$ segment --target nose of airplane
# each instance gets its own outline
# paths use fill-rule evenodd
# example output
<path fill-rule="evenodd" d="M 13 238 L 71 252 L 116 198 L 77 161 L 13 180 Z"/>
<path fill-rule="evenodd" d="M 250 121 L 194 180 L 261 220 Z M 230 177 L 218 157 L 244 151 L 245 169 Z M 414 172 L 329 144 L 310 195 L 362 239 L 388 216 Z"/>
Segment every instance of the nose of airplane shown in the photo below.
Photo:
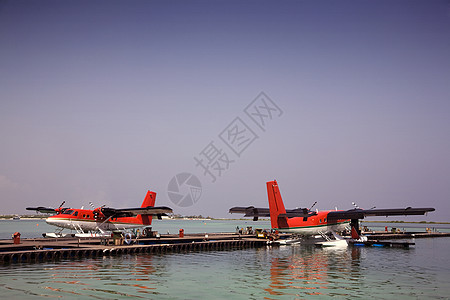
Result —
<path fill-rule="evenodd" d="M 47 224 L 57 226 L 57 222 L 51 218 L 49 218 L 45 219 L 45 220 Z"/>

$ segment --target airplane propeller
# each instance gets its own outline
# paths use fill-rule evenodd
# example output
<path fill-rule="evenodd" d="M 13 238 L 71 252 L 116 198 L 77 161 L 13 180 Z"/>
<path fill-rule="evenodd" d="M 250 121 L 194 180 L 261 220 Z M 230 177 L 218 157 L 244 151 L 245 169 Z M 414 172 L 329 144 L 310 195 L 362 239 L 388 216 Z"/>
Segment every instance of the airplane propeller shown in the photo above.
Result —
<path fill-rule="evenodd" d="M 311 211 L 313 207 L 317 204 L 317 201 L 315 201 L 309 209 L 309 211 Z"/>
<path fill-rule="evenodd" d="M 41 207 L 27 207 L 26 210 L 33 210 L 42 213 L 51 213 L 58 214 L 64 211 L 65 209 L 67 209 L 62 206 L 66 203 L 65 202 L 64 200 L 58 207 L 58 208 L 45 207 L 39 206 Z"/>

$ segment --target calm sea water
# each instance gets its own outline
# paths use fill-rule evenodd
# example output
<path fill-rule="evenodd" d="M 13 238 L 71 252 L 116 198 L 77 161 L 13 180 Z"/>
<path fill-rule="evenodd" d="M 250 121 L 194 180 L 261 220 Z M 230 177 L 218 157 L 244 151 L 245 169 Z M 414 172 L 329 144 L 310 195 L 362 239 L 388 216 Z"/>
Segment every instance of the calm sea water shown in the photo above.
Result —
<path fill-rule="evenodd" d="M 0 294 L 6 299 L 58 298 L 73 299 L 116 299 L 129 298 L 164 299 L 324 299 L 333 297 L 339 299 L 450 299 L 450 264 L 449 257 L 450 238 L 415 239 L 416 247 L 409 249 L 372 248 L 321 249 L 309 246 L 288 246 L 284 247 L 163 254 L 141 254 L 112 257 L 27 264 L 13 264 L 0 266 Z M 233 231 L 238 226 L 268 227 L 268 222 L 246 223 L 242 221 L 157 221 L 153 227 L 163 233 L 168 230 L 174 233 L 180 228 L 193 232 Z M 36 226 L 36 221 L 21 221 L 15 223 L 11 221 L 0 221 L 2 234 L 12 226 L 19 227 L 23 224 L 34 225 L 26 234 L 39 234 L 45 223 Z"/>

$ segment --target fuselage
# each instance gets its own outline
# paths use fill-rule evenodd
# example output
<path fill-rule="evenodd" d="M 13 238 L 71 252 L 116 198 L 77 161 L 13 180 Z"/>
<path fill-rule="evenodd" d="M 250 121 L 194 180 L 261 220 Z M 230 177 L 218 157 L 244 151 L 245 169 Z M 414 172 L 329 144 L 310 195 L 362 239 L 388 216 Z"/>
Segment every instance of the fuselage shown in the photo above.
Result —
<path fill-rule="evenodd" d="M 81 230 L 85 232 L 92 231 L 105 231 L 124 230 L 148 226 L 148 224 L 143 224 L 142 219 L 135 217 L 112 218 L 108 220 L 104 218 L 96 218 L 94 214 L 93 210 L 75 209 L 68 209 L 61 213 L 50 217 L 45 220 L 50 225 L 73 230 Z"/>
<path fill-rule="evenodd" d="M 302 217 L 295 217 L 286 219 L 286 224 L 279 222 L 279 228 L 272 228 L 281 232 L 302 234 L 303 235 L 313 235 L 322 233 L 333 232 L 331 231 L 337 232 L 342 231 L 347 229 L 350 220 L 338 220 L 330 222 L 327 220 L 327 216 L 330 211 L 319 211 L 316 215 L 306 218 L 306 220 Z"/>

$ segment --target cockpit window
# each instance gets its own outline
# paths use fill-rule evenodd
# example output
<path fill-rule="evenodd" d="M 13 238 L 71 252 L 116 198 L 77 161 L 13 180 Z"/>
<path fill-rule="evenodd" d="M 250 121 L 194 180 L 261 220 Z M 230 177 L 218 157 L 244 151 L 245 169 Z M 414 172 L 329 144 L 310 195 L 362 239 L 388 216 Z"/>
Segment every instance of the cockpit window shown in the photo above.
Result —
<path fill-rule="evenodd" d="M 78 211 L 76 211 L 72 214 L 75 216 L 79 215 L 78 214 Z"/>
<path fill-rule="evenodd" d="M 65 213 L 64 214 L 70 215 L 71 214 L 75 211 L 73 210 L 67 210 L 63 212 Z"/>

